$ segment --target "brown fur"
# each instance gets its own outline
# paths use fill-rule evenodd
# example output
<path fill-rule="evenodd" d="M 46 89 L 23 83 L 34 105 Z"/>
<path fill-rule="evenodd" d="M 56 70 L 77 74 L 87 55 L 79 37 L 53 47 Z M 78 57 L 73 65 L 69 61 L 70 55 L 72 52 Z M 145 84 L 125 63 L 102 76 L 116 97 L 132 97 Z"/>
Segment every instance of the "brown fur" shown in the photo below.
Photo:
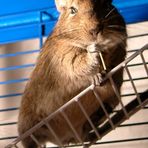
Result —
<path fill-rule="evenodd" d="M 57 7 L 61 14 L 53 32 L 47 39 L 38 58 L 36 66 L 26 87 L 22 100 L 20 109 L 18 126 L 19 134 L 21 135 L 40 121 L 49 115 L 76 95 L 91 84 L 93 77 L 99 72 L 101 73 L 103 69 L 97 52 L 96 51 L 101 50 L 107 66 L 108 71 L 124 60 L 125 56 L 126 38 L 126 30 L 124 21 L 116 9 L 107 17 L 106 17 L 113 7 L 110 1 L 106 0 L 56 0 Z M 85 129 L 86 119 L 76 103 L 75 103 L 66 108 L 65 112 L 81 137 L 84 140 L 90 129 Z M 51 126 L 60 138 L 61 142 L 65 143 L 73 142 L 77 142 L 74 136 L 61 115 L 58 115 L 49 122 Z M 103 101 L 109 104 L 113 108 L 118 104 L 118 100 L 115 96 L 114 92 L 109 82 L 106 82 L 103 86 L 99 86 L 96 88 Z M 96 112 L 100 106 L 91 90 L 87 95 L 85 95 L 80 99 L 89 116 Z M 41 143 L 48 141 L 58 144 L 55 139 L 45 127 L 43 127 L 34 133 L 36 137 Z M 122 69 L 113 77 L 119 91 L 122 83 Z M 24 148 L 37 148 L 36 144 L 29 138 L 23 141 Z M 70 14 L 70 7 L 74 7 L 79 11 L 74 15 Z M 91 52 L 90 50 L 94 50 L 95 52 Z M 61 5 L 60 1 L 63 2 Z M 95 45 L 93 49 L 93 44 Z"/>

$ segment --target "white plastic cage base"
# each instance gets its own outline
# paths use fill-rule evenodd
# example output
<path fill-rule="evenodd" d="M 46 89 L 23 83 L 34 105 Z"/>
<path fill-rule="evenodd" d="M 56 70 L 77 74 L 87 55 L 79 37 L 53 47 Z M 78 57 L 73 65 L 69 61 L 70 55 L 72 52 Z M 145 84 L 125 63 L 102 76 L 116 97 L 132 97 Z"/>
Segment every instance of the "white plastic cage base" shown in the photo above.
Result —
<path fill-rule="evenodd" d="M 105 106 L 101 100 L 99 96 L 95 91 L 96 84 L 93 84 L 87 88 L 68 102 L 46 118 L 40 122 L 32 128 L 19 137 L 10 144 L 5 147 L 6 148 L 18 148 L 18 143 L 19 143 L 24 139 L 28 137 L 31 137 L 34 142 L 41 148 L 44 148 L 45 146 L 40 145 L 37 138 L 34 136 L 34 132 L 38 129 L 43 126 L 46 126 L 47 128 L 53 135 L 59 144 L 59 147 L 68 147 L 68 145 L 63 145 L 63 144 L 52 128 L 50 127 L 49 122 L 52 119 L 58 114 L 62 114 L 65 120 L 69 126 L 75 136 L 77 141 L 79 141 L 78 147 L 79 146 L 88 147 L 92 145 L 93 143 L 89 141 L 92 141 L 95 143 L 98 139 L 100 139 L 104 136 L 110 132 L 138 111 L 148 104 L 148 87 L 146 86 L 145 90 L 142 91 L 144 92 L 138 92 L 138 91 L 131 74 L 129 68 L 131 65 L 129 64 L 139 56 L 141 58 L 143 66 L 147 76 L 146 76 L 148 80 L 148 72 L 147 61 L 145 60 L 144 53 L 148 48 L 148 44 L 145 45 L 145 46 L 133 54 L 129 57 L 123 62 L 117 66 L 108 73 L 106 75 L 102 82 L 102 84 L 107 80 L 109 80 L 112 85 L 113 88 L 115 93 L 119 100 L 119 102 L 122 108 L 118 110 L 116 110 L 112 116 L 107 111 Z M 92 129 L 92 132 L 90 132 L 87 138 L 83 141 L 73 126 L 71 122 L 68 118 L 68 117 L 64 111 L 68 106 L 73 103 L 77 103 L 86 118 Z M 93 91 L 94 94 L 101 107 L 104 112 L 106 119 L 105 123 L 100 126 L 96 127 L 89 116 L 88 116 L 86 111 L 83 107 L 79 99 L 85 94 L 89 91 Z M 125 105 L 123 101 L 121 96 L 117 90 L 113 80 L 112 77 L 117 71 L 123 67 L 128 77 L 128 79 L 130 83 L 136 97 L 132 99 L 132 101 Z"/>

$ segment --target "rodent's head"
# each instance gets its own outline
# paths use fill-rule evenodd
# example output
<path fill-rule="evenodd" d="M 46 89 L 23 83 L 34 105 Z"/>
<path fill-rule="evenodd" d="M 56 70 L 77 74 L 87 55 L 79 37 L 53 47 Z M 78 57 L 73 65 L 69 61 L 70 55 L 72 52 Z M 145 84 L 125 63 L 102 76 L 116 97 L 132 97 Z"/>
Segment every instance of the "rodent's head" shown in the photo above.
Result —
<path fill-rule="evenodd" d="M 112 0 L 55 0 L 57 8 L 60 13 L 60 15 L 56 28 L 60 33 L 60 37 L 66 37 L 70 39 L 73 39 L 74 41 L 79 40 L 79 43 L 87 45 L 86 44 L 86 42 L 89 44 L 95 40 L 98 33 L 103 29 L 102 26 L 102 20 L 105 19 L 106 16 L 110 14 L 110 13 L 114 8 L 112 5 Z"/>

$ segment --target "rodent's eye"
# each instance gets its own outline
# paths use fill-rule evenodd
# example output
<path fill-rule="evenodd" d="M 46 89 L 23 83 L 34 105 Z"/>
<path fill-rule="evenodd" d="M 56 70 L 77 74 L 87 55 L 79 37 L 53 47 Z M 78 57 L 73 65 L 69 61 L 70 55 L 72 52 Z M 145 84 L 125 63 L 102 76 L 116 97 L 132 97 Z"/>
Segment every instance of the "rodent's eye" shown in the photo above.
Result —
<path fill-rule="evenodd" d="M 74 15 L 75 14 L 79 11 L 74 7 L 70 7 L 70 13 Z"/>

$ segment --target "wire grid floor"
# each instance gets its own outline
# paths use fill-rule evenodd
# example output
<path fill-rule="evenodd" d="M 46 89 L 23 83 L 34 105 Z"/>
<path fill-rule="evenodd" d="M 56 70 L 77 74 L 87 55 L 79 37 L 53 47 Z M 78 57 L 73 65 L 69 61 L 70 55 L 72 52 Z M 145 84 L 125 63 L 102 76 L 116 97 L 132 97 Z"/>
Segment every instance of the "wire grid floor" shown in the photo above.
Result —
<path fill-rule="evenodd" d="M 55 117 L 57 116 L 55 115 L 61 114 L 65 120 L 72 131 L 77 140 L 84 147 L 92 145 L 94 143 L 89 143 L 89 140 L 93 137 L 95 143 L 98 139 L 100 139 L 108 133 L 113 130 L 118 126 L 124 121 L 128 119 L 129 119 L 130 116 L 134 114 L 141 109 L 145 107 L 145 106 L 148 102 L 148 88 L 144 88 L 146 89 L 141 93 L 138 93 L 137 89 L 129 69 L 129 67 L 134 66 L 130 63 L 138 57 L 140 57 L 142 61 L 141 65 L 142 64 L 146 73 L 148 79 L 148 73 L 147 62 L 144 57 L 145 53 L 144 52 L 148 49 L 148 45 L 147 43 L 144 47 L 137 51 L 129 57 L 123 62 L 110 71 L 103 80 L 102 83 L 106 81 L 107 80 L 109 80 L 113 88 L 115 93 L 119 100 L 121 107 L 118 111 L 117 109 L 112 116 L 108 113 L 100 97 L 95 90 L 96 86 L 97 85 L 93 84 L 87 88 L 68 102 L 46 118 L 29 130 L 14 141 L 5 148 L 19 147 L 17 145 L 17 144 L 27 137 L 30 136 L 35 143 L 41 148 L 45 146 L 40 145 L 40 144 L 37 138 L 35 137 L 34 132 L 38 129 L 43 126 L 46 126 L 48 130 L 52 133 L 60 147 L 68 147 L 62 143 L 58 136 L 52 128 L 49 123 L 49 121 Z M 70 104 L 74 103 L 75 102 L 76 102 L 82 111 L 87 120 L 92 128 L 92 131 L 89 136 L 88 141 L 83 142 L 73 125 L 64 111 Z M 84 108 L 80 101 L 80 97 L 89 92 L 87 91 L 93 91 L 93 92 L 97 99 L 104 112 L 107 119 L 105 123 L 102 125 L 98 127 L 96 127 L 87 114 L 87 112 Z M 130 81 L 132 89 L 134 90 L 135 98 L 134 96 L 133 100 L 126 104 L 124 104 L 122 99 L 119 93 L 116 88 L 116 86 L 114 82 L 112 77 L 118 70 L 122 68 L 123 67 L 128 77 L 128 81 Z"/>

